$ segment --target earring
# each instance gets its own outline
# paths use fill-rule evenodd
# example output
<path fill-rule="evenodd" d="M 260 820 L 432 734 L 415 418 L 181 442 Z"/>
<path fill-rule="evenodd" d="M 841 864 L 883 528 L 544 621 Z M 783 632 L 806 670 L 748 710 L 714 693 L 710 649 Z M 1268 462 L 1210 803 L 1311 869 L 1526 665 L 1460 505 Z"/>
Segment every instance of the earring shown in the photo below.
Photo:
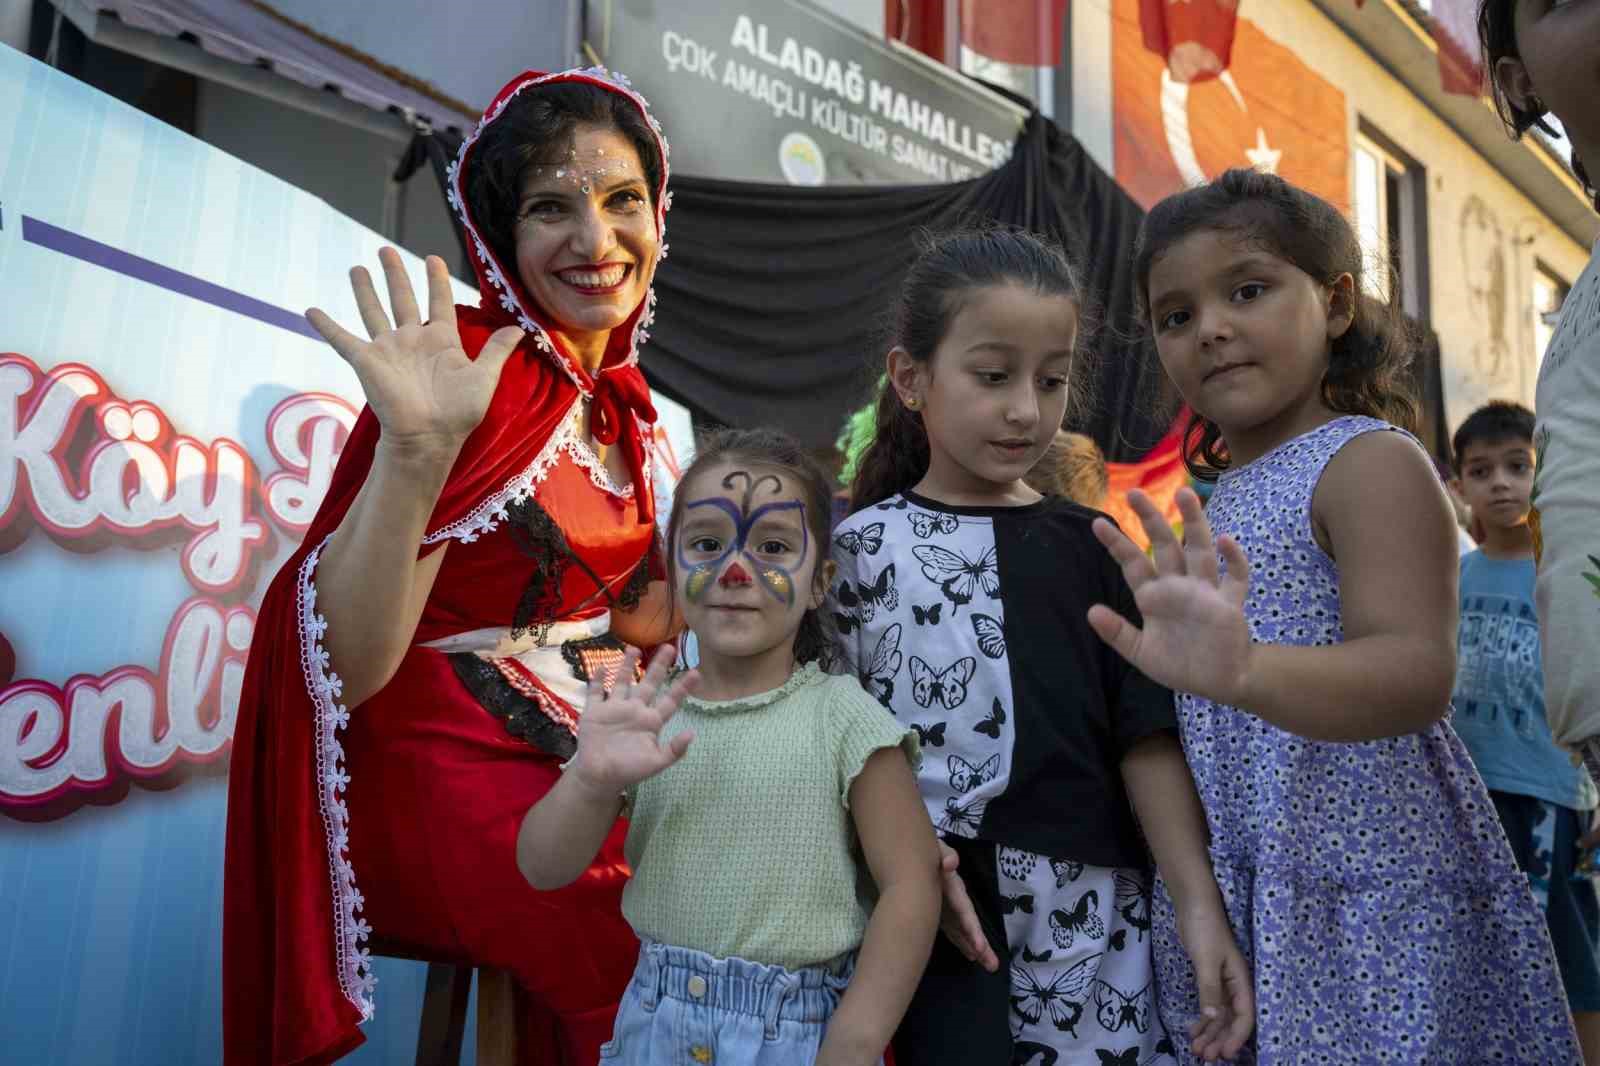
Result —
<path fill-rule="evenodd" d="M 915 411 L 919 409 L 921 401 L 914 397 L 908 397 L 903 401 L 908 410 Z"/>

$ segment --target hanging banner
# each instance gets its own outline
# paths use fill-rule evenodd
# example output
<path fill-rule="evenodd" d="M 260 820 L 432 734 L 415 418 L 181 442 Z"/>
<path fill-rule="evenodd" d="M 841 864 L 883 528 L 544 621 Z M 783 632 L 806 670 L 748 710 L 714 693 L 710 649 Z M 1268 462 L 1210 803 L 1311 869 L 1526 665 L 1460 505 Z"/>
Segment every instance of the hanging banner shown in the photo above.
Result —
<path fill-rule="evenodd" d="M 1173 79 L 1183 83 L 1202 82 L 1216 77 L 1229 68 L 1237 18 L 1238 0 L 1197 0 L 1174 5 L 1165 0 L 1140 0 L 1141 31 L 1146 48 L 1164 59 Z"/>
<path fill-rule="evenodd" d="M 227 755 L 258 597 L 314 516 L 363 399 L 353 373 L 304 321 L 299 309 L 317 303 L 354 328 L 359 321 L 345 273 L 352 263 L 374 264 L 383 239 L 302 192 L 7 49 L 0 51 L 0 144 L 10 145 L 0 193 L 0 431 L 0 800 L 0 814 L 33 821 L 61 816 L 84 804 L 115 802 L 133 782 L 163 789 Z M 663 428 L 666 487 L 693 443 L 686 411 L 658 396 Z M 422 263 L 408 256 L 407 267 L 421 289 Z M 476 291 L 457 282 L 459 300 L 476 304 Z"/>
<path fill-rule="evenodd" d="M 966 180 L 1004 163 L 1026 112 L 997 95 L 909 49 L 894 47 L 801 0 L 755 0 L 737 5 L 645 3 L 605 0 L 588 4 L 585 38 L 608 67 L 626 74 L 648 99 L 672 137 L 674 169 L 697 176 L 806 185 L 895 183 L 922 184 Z"/>
<path fill-rule="evenodd" d="M 1202 67 L 1180 59 L 1181 46 L 1200 31 L 1193 26 L 1185 31 L 1189 36 L 1171 40 L 1174 69 L 1150 48 L 1149 23 L 1140 24 L 1145 0 L 1113 0 L 1113 97 L 1115 112 L 1114 167 L 1116 181 L 1146 209 L 1168 195 L 1208 180 L 1230 167 L 1255 166 L 1269 170 L 1347 210 L 1349 203 L 1347 115 L 1344 93 L 1318 75 L 1293 52 L 1267 36 L 1247 18 L 1238 18 L 1231 27 L 1231 51 L 1217 59 L 1226 67 L 1202 79 Z M 1170 8 L 1169 19 L 1187 15 L 1180 5 Z"/>

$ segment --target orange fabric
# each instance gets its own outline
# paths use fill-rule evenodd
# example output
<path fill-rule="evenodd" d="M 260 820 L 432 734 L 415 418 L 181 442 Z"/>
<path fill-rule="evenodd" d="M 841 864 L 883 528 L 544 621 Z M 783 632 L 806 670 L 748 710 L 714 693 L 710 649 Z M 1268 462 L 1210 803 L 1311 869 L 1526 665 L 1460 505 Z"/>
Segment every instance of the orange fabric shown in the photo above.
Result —
<path fill-rule="evenodd" d="M 1182 457 L 1182 432 L 1189 414 L 1184 409 L 1164 437 L 1143 459 L 1135 463 L 1108 463 L 1109 487 L 1104 510 L 1118 522 L 1124 532 L 1142 548 L 1149 548 L 1149 539 L 1127 501 L 1128 490 L 1138 488 L 1150 496 L 1171 524 L 1177 527 L 1181 522 L 1175 500 L 1176 492 L 1190 482 Z"/>

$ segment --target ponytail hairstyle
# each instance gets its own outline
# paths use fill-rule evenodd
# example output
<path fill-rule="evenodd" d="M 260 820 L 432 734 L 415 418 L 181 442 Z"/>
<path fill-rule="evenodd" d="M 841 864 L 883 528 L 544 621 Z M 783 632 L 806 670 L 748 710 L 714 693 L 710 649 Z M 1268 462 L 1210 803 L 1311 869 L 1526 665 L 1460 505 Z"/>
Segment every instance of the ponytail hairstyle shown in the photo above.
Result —
<path fill-rule="evenodd" d="M 1481 0 L 1477 13 L 1477 30 L 1485 75 L 1499 116 L 1513 139 L 1520 139 L 1527 130 L 1536 128 L 1551 136 L 1557 136 L 1557 131 L 1545 120 L 1548 112 L 1536 97 L 1526 101 L 1529 107 L 1519 107 L 1506 95 L 1496 75 L 1496 65 L 1501 58 L 1510 58 L 1522 61 L 1516 38 L 1514 18 L 1518 0 Z M 1571 169 L 1591 199 L 1596 210 L 1600 212 L 1600 190 L 1590 178 L 1580 157 L 1573 148 L 1570 160 Z"/>
<path fill-rule="evenodd" d="M 1083 318 L 1085 301 L 1078 275 L 1060 245 L 1024 229 L 991 226 L 980 228 L 965 228 L 939 234 L 924 231 L 918 238 L 918 252 L 904 279 L 894 318 L 891 347 L 903 348 L 918 364 L 930 364 L 968 294 L 978 288 L 1015 284 L 1042 295 L 1070 297 Z M 885 381 L 877 400 L 873 441 L 860 458 L 851 487 L 849 509 L 853 512 L 911 488 L 927 471 L 931 453 L 921 413 L 908 410 L 891 384 Z M 1074 369 L 1080 361 L 1084 329 L 1080 323 Z"/>
<path fill-rule="evenodd" d="M 1353 278 L 1353 319 L 1348 329 L 1332 342 L 1329 363 L 1321 381 L 1322 401 L 1339 414 L 1366 415 L 1414 432 L 1419 416 L 1409 374 L 1416 347 L 1414 334 L 1395 301 L 1386 304 L 1364 294 L 1364 280 L 1374 269 L 1393 274 L 1386 263 L 1368 266 L 1354 229 L 1336 207 L 1274 175 L 1247 168 L 1234 168 L 1212 181 L 1161 200 L 1144 219 L 1135 249 L 1135 281 L 1140 310 L 1150 330 L 1149 277 L 1154 261 L 1178 242 L 1199 231 L 1218 231 L 1251 243 L 1297 267 L 1320 284 L 1329 285 L 1346 272 Z M 1219 426 L 1194 411 L 1186 427 L 1183 445 L 1186 468 L 1198 479 L 1212 481 L 1231 464 Z"/>
<path fill-rule="evenodd" d="M 833 492 L 831 479 L 798 441 L 780 430 L 769 428 L 716 430 L 697 442 L 695 456 L 678 481 L 680 488 L 710 467 L 725 463 L 741 463 L 786 476 L 798 489 L 805 507 L 806 527 L 817 553 L 811 590 L 796 589 L 796 596 L 825 591 L 825 567 L 829 560 Z M 793 649 L 795 662 L 828 661 L 834 657 L 837 639 L 821 608 L 807 608 L 802 618 Z M 670 590 L 677 589 L 676 539 L 683 517 L 685 494 L 679 490 L 675 495 L 667 529 L 667 561 Z"/>

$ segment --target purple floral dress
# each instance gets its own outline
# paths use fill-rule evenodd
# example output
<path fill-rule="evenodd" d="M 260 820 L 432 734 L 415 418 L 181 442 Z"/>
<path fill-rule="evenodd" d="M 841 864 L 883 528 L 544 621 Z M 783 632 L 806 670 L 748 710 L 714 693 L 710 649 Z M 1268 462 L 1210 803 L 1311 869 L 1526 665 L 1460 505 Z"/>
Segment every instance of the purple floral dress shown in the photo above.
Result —
<path fill-rule="evenodd" d="M 1481 780 L 1453 729 L 1444 720 L 1419 733 L 1362 743 L 1317 742 L 1285 732 L 1244 711 L 1181 693 L 1178 702 L 1181 740 L 1206 811 L 1216 875 L 1237 937 L 1254 970 L 1257 1036 L 1236 1062 L 1265 1064 L 1564 1064 L 1582 1061 L 1543 917 L 1513 859 Z M 1256 461 L 1224 474 L 1207 508 L 1213 530 L 1235 536 L 1250 558 L 1253 577 L 1245 609 L 1254 641 L 1304 646 L 1335 644 L 1343 639 L 1337 566 L 1312 537 L 1311 502 L 1322 471 L 1341 446 L 1362 433 L 1392 428 L 1370 417 L 1341 417 L 1282 445 Z M 1152 909 L 1159 1011 L 1170 1033 L 1183 1033 L 1199 1012 L 1193 975 L 1178 937 L 1171 899 L 1158 880 Z"/>

